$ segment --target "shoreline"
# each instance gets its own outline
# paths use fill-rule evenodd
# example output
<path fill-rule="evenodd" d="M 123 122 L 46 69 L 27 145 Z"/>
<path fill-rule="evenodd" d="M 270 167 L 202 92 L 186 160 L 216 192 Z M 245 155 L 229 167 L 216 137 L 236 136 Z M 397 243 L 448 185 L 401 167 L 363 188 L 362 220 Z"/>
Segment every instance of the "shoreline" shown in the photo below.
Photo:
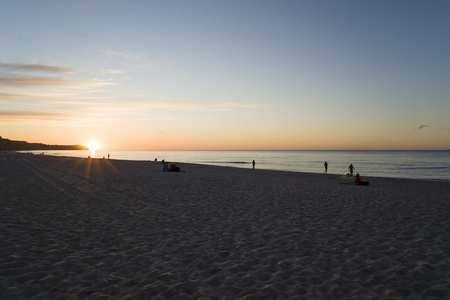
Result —
<path fill-rule="evenodd" d="M 0 155 L 1 224 L 0 271 L 0 295 L 2 299 L 31 298 L 124 298 L 233 299 L 238 298 L 265 299 L 350 299 L 445 298 L 449 296 L 450 244 L 448 233 L 450 226 L 450 183 L 377 177 L 364 177 L 371 186 L 339 185 L 337 175 L 251 169 L 179 163 L 186 173 L 162 172 L 162 162 L 94 159 L 37 155 Z"/>
<path fill-rule="evenodd" d="M 437 182 L 450 183 L 450 180 L 442 179 L 427 179 L 400 177 L 369 176 L 362 174 L 363 180 L 367 180 L 381 178 L 379 179 L 400 180 L 408 180 L 430 182 Z M 264 169 L 262 169 L 257 167 L 255 170 L 271 171 L 276 172 L 284 172 L 305 174 L 318 175 L 322 174 L 324 175 L 337 176 L 337 177 L 346 175 L 343 173 L 332 173 L 310 172 L 291 170 Z M 175 162 L 180 163 L 178 164 L 189 165 L 212 166 L 222 168 L 244 169 L 246 170 L 251 169 L 251 162 L 248 162 L 249 167 L 245 168 L 232 166 L 225 166 L 217 164 L 192 163 L 179 161 Z M 118 161 L 147 162 L 156 162 L 150 159 L 146 160 L 135 160 L 121 159 L 111 158 L 110 161 Z M 53 155 L 49 154 L 45 154 L 46 156 L 57 157 L 73 158 L 88 159 L 87 157 L 67 156 Z M 31 155 L 41 155 L 38 153 L 26 153 L 14 151 L 10 151 L 9 153 Z M 407 150 L 410 151 L 442 151 L 440 150 Z M 103 160 L 103 158 L 98 157 L 94 157 L 93 160 Z M 387 151 L 385 150 L 363 150 L 366 151 Z M 341 150 L 344 151 L 362 151 L 360 150 Z M 296 150 L 278 150 L 281 151 L 298 151 Z M 389 151 L 404 151 L 402 150 L 386 150 Z M 157 163 L 161 163 L 161 160 L 158 160 Z M 328 150 L 319 150 L 322 151 L 330 151 Z M 166 162 L 174 162 L 176 161 L 168 161 Z M 134 151 L 140 151 L 139 149 Z M 196 149 L 191 151 L 197 151 Z M 171 150 L 174 151 L 179 151 L 177 150 Z"/>

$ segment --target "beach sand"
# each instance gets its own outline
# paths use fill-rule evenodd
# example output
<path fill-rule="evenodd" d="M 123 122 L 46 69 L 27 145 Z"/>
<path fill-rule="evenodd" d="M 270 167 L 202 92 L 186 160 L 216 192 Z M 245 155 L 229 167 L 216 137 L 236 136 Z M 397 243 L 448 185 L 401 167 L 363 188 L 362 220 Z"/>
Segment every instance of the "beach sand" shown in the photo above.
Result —
<path fill-rule="evenodd" d="M 0 239 L 0 299 L 7 299 L 248 299 L 450 299 L 450 183 L 363 177 L 371 186 L 339 185 L 337 175 L 285 172 L 186 164 L 179 165 L 187 171 L 182 173 L 162 172 L 161 162 L 144 162 L 71 158 L 11 153 L 0 153 L 1 234 Z"/>

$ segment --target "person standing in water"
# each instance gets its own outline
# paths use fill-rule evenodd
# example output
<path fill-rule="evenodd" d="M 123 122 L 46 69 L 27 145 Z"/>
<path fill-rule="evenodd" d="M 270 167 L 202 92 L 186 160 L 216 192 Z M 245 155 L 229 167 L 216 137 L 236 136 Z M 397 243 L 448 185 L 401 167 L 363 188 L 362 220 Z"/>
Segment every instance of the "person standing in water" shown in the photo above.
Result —
<path fill-rule="evenodd" d="M 353 175 L 354 168 L 352 164 L 350 164 L 350 166 L 348 168 L 350 175 Z"/>
<path fill-rule="evenodd" d="M 255 169 L 255 160 L 252 161 L 253 169 Z"/>
<path fill-rule="evenodd" d="M 325 160 L 324 165 L 324 169 L 325 169 L 324 173 L 327 173 L 328 165 L 328 164 Z"/>

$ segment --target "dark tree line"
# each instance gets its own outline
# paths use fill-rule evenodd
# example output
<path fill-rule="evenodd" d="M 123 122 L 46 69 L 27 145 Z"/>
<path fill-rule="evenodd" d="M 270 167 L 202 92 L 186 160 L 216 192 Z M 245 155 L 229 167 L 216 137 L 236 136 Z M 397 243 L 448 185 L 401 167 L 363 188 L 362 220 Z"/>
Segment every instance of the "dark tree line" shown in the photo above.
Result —
<path fill-rule="evenodd" d="M 0 150 L 5 151 L 16 151 L 39 150 L 88 150 L 88 148 L 84 146 L 80 145 L 51 145 L 39 143 L 29 143 L 25 141 L 16 141 L 5 139 L 0 136 Z"/>

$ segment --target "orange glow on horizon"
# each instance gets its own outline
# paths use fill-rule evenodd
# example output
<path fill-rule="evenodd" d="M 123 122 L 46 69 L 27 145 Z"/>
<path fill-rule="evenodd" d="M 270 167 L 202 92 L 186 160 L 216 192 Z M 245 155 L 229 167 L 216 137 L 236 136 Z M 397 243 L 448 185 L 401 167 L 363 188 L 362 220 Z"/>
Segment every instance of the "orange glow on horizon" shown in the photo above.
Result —
<path fill-rule="evenodd" d="M 90 141 L 87 145 L 87 147 L 90 149 L 88 150 L 95 151 L 99 149 L 99 144 L 95 141 Z"/>

